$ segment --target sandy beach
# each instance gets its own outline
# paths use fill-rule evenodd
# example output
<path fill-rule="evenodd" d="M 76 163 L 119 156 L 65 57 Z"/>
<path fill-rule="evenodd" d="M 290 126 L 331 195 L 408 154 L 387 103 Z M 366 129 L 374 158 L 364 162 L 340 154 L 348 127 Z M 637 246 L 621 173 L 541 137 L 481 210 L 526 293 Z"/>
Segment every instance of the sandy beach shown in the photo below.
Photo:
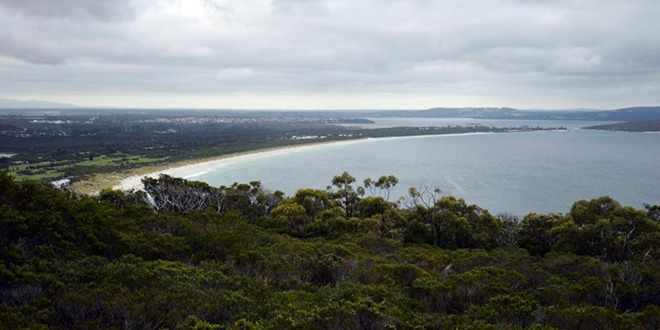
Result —
<path fill-rule="evenodd" d="M 141 175 L 131 176 L 120 181 L 117 185 L 113 186 L 113 189 L 117 189 L 125 191 L 134 189 L 138 190 L 143 188 L 141 180 L 146 177 L 157 177 L 162 174 L 166 174 L 172 176 L 187 179 L 193 178 L 211 171 L 217 170 L 225 166 L 238 162 L 261 157 L 279 154 L 285 152 L 294 152 L 301 149 L 313 147 L 313 145 L 305 146 L 285 147 L 269 150 L 259 150 L 252 152 L 226 155 L 218 158 L 209 160 L 195 161 L 192 163 L 183 165 L 175 163 L 169 167 Z"/>
<path fill-rule="evenodd" d="M 151 177 L 155 178 L 162 174 L 194 180 L 197 176 L 240 162 L 258 158 L 272 156 L 287 153 L 297 152 L 302 150 L 329 145 L 342 145 L 366 142 L 372 140 L 378 140 L 414 138 L 443 137 L 459 135 L 493 134 L 477 132 L 473 133 L 444 134 L 436 135 L 420 135 L 392 137 L 366 138 L 341 141 L 323 141 L 301 145 L 287 146 L 257 150 L 233 154 L 228 154 L 216 157 L 204 159 L 194 159 L 162 165 L 148 166 L 132 169 L 123 172 L 103 173 L 98 174 L 87 180 L 74 183 L 74 190 L 80 193 L 92 194 L 104 189 L 110 188 L 125 191 L 143 189 L 141 180 L 145 177 Z"/>
<path fill-rule="evenodd" d="M 191 179 L 202 174 L 219 169 L 237 162 L 263 157 L 298 151 L 330 144 L 345 144 L 358 143 L 369 139 L 354 139 L 356 140 L 336 141 L 321 141 L 302 145 L 298 145 L 261 149 L 239 153 L 222 155 L 217 157 L 202 159 L 192 159 L 188 161 L 175 162 L 170 164 L 146 166 L 127 170 L 122 172 L 102 173 L 97 174 L 86 180 L 74 183 L 73 189 L 79 193 L 92 194 L 101 190 L 109 188 L 126 191 L 143 189 L 141 180 L 145 177 L 157 177 L 161 174 L 166 174 L 172 176 Z"/>
<path fill-rule="evenodd" d="M 289 153 L 298 152 L 305 149 L 317 148 L 322 145 L 326 145 L 330 144 L 337 145 L 343 145 L 362 142 L 370 139 L 356 139 L 345 141 L 336 141 L 313 143 L 301 146 L 288 146 L 276 148 L 258 150 L 237 154 L 230 154 L 207 160 L 198 160 L 191 163 L 181 164 L 174 163 L 168 168 L 156 170 L 152 172 L 141 175 L 131 176 L 121 180 L 118 184 L 114 185 L 112 189 L 117 189 L 125 191 L 142 189 L 143 185 L 141 181 L 144 177 L 157 177 L 162 174 L 188 179 L 192 179 L 203 174 L 221 169 L 222 168 L 236 163 L 253 159 Z"/>

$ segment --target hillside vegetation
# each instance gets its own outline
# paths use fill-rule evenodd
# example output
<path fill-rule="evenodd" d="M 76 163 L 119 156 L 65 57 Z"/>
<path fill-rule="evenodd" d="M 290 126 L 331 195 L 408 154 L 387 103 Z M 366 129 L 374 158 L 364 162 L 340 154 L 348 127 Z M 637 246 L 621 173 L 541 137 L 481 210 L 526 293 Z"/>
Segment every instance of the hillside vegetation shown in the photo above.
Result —
<path fill-rule="evenodd" d="M 657 329 L 660 325 L 660 206 L 648 206 L 644 209 L 623 206 L 608 197 L 577 201 L 568 214 L 529 214 L 521 220 L 506 214 L 493 216 L 486 210 L 430 188 L 410 188 L 408 200 L 389 202 L 389 190 L 399 181 L 392 175 L 358 184 L 348 172 L 334 177 L 328 190 L 301 189 L 292 197 L 264 190 L 258 182 L 221 187 L 164 176 L 145 180 L 145 192 L 103 191 L 98 197 L 79 195 L 36 182 L 16 183 L 7 172 L 0 172 L 0 322 L 1 328 L 239 329 Z"/>
<path fill-rule="evenodd" d="M 660 132 L 660 120 L 649 120 L 647 121 L 636 121 L 617 123 L 584 127 L 586 129 L 602 130 L 617 131 L 640 132 Z"/>

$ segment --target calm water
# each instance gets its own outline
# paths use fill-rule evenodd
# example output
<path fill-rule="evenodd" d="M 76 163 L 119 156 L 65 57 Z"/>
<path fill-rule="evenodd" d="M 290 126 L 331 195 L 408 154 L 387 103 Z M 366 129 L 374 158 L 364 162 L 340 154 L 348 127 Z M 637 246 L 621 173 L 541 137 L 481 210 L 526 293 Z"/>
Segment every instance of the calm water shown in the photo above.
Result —
<path fill-rule="evenodd" d="M 569 132 L 537 132 L 374 139 L 343 145 L 326 145 L 272 155 L 230 164 L 219 169 L 190 179 L 206 181 L 215 186 L 259 180 L 270 190 L 281 190 L 291 196 L 298 188 L 326 188 L 333 176 L 348 171 L 361 182 L 365 177 L 377 178 L 381 175 L 394 174 L 401 180 L 393 196 L 405 195 L 409 187 L 439 187 L 446 193 L 465 198 L 468 203 L 476 204 L 496 214 L 502 212 L 523 215 L 532 211 L 542 213 L 567 212 L 574 201 L 608 195 L 626 205 L 641 207 L 645 203 L 660 205 L 660 134 L 592 131 L 577 128 L 597 123 L 590 122 L 448 119 L 373 119 L 380 126 L 432 126 L 461 125 L 478 123 L 489 126 L 519 126 L 523 125 L 549 127 L 563 126 L 569 128 Z"/>

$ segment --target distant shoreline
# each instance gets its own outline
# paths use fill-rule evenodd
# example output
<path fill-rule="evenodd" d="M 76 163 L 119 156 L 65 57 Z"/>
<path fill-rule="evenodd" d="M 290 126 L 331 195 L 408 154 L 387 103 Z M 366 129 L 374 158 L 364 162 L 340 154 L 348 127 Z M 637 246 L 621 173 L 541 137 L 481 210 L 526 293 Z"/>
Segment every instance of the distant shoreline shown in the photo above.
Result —
<path fill-rule="evenodd" d="M 134 189 L 141 189 L 141 180 L 145 177 L 156 177 L 161 174 L 166 174 L 178 177 L 191 177 L 202 172 L 207 172 L 206 168 L 213 166 L 218 167 L 226 163 L 235 161 L 239 161 L 247 157 L 251 158 L 264 156 L 290 150 L 299 150 L 305 148 L 317 147 L 321 145 L 338 144 L 345 144 L 368 140 L 368 138 L 362 138 L 348 140 L 311 142 L 306 144 L 290 145 L 257 149 L 241 152 L 225 154 L 213 157 L 203 158 L 198 158 L 159 165 L 148 165 L 117 172 L 99 173 L 93 175 L 88 179 L 73 183 L 73 190 L 79 193 L 88 194 L 93 194 L 105 189 L 111 188 L 126 191 Z"/>
<path fill-rule="evenodd" d="M 456 133 L 431 135 L 427 134 L 403 136 L 372 137 L 338 141 L 320 141 L 302 145 L 293 145 L 252 150 L 244 152 L 227 154 L 214 157 L 189 160 L 160 165 L 152 165 L 135 168 L 119 172 L 99 173 L 86 180 L 79 181 L 73 184 L 74 191 L 86 194 L 93 194 L 105 189 L 111 188 L 126 191 L 143 189 L 141 180 L 145 177 L 157 177 L 161 174 L 184 178 L 193 178 L 210 171 L 216 170 L 229 164 L 240 161 L 278 154 L 285 152 L 290 152 L 330 145 L 341 145 L 359 143 L 376 140 L 437 137 L 494 134 L 494 132 L 471 132 L 469 133 Z"/>
<path fill-rule="evenodd" d="M 161 174 L 190 179 L 219 169 L 235 162 L 275 155 L 288 152 L 295 152 L 306 149 L 317 148 L 321 146 L 354 144 L 377 140 L 383 140 L 457 136 L 474 135 L 482 135 L 504 133 L 522 133 L 528 131 L 511 131 L 509 132 L 474 132 L 439 134 L 426 134 L 399 136 L 369 137 L 335 141 L 321 141 L 313 142 L 302 145 L 291 145 L 259 149 L 237 153 L 226 154 L 215 157 L 195 159 L 160 165 L 153 165 L 135 168 L 120 172 L 101 173 L 93 175 L 90 179 L 80 181 L 73 184 L 73 189 L 80 193 L 93 194 L 105 189 L 109 188 L 126 191 L 143 189 L 141 180 L 146 177 L 157 177 Z M 564 130 L 540 130 L 544 132 L 559 132 Z"/>
<path fill-rule="evenodd" d="M 349 144 L 369 140 L 367 139 L 355 139 L 343 141 L 330 141 L 318 142 L 302 145 L 295 145 L 252 150 L 245 152 L 228 154 L 208 159 L 200 159 L 181 162 L 176 162 L 165 166 L 149 173 L 131 176 L 123 179 L 111 188 L 125 191 L 142 189 L 142 184 L 141 180 L 145 177 L 157 177 L 161 174 L 165 174 L 186 179 L 193 178 L 236 162 L 280 154 L 284 152 L 294 152 L 305 149 L 309 149 L 325 145 L 338 145 Z"/>
<path fill-rule="evenodd" d="M 276 155 L 291 152 L 296 152 L 301 150 L 317 148 L 322 146 L 337 145 L 345 145 L 358 143 L 362 143 L 375 140 L 379 140 L 411 138 L 419 138 L 472 135 L 496 134 L 491 132 L 476 132 L 472 133 L 463 133 L 428 135 L 398 136 L 387 137 L 365 138 L 341 141 L 332 141 L 315 143 L 299 146 L 288 146 L 264 149 L 260 149 L 249 152 L 234 154 L 229 154 L 212 159 L 183 164 L 178 167 L 175 162 L 169 168 L 162 170 L 158 170 L 144 175 L 132 176 L 124 179 L 118 184 L 112 187 L 123 191 L 134 190 L 138 190 L 142 188 L 142 178 L 147 177 L 156 177 L 162 174 L 188 179 L 196 177 L 221 168 L 236 162 Z"/>
<path fill-rule="evenodd" d="M 648 133 L 651 132 L 660 132 L 660 120 L 649 120 L 645 121 L 634 121 L 611 123 L 613 124 L 597 125 L 584 127 L 584 129 L 588 129 L 606 131 L 634 132 Z"/>

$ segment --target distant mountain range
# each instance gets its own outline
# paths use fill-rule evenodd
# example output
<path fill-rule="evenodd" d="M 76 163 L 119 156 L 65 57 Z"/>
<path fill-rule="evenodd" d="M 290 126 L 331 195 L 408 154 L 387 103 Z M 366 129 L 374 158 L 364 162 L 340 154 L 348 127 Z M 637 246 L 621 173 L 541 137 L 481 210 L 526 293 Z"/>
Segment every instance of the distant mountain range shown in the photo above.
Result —
<path fill-rule="evenodd" d="M 488 107 L 450 108 L 441 107 L 424 110 L 345 110 L 335 111 L 331 110 L 315 111 L 310 110 L 306 111 L 301 110 L 291 111 L 280 110 L 274 111 L 253 110 L 203 109 L 126 109 L 102 107 L 90 108 L 82 107 L 71 104 L 42 101 L 37 100 L 23 101 L 0 98 L 0 109 L 15 110 L 8 113 L 20 113 L 27 109 L 33 110 L 48 109 L 66 109 L 65 113 L 78 114 L 86 113 L 90 110 L 102 110 L 106 112 L 129 113 L 137 111 L 144 113 L 162 113 L 181 115 L 185 114 L 192 115 L 255 116 L 271 117 L 276 116 L 298 116 L 355 118 L 366 117 L 402 117 L 431 118 L 463 118 L 488 119 L 558 120 L 611 121 L 635 121 L 660 120 L 660 106 L 634 107 L 611 110 L 585 109 L 557 110 L 523 110 L 505 107 L 501 108 Z"/>
<path fill-rule="evenodd" d="M 51 109 L 74 108 L 79 108 L 79 106 L 63 103 L 59 103 L 44 101 L 34 100 L 24 101 L 8 99 L 0 98 L 0 108 L 9 109 Z"/>
<path fill-rule="evenodd" d="M 387 117 L 447 118 L 503 119 L 547 120 L 574 120 L 597 121 L 635 121 L 660 119 L 660 106 L 653 107 L 634 107 L 615 110 L 591 110 L 587 109 L 573 110 L 522 110 L 511 108 L 434 108 L 426 110 L 417 110 L 407 111 L 403 110 L 389 111 L 382 111 L 371 113 L 370 116 Z"/>

